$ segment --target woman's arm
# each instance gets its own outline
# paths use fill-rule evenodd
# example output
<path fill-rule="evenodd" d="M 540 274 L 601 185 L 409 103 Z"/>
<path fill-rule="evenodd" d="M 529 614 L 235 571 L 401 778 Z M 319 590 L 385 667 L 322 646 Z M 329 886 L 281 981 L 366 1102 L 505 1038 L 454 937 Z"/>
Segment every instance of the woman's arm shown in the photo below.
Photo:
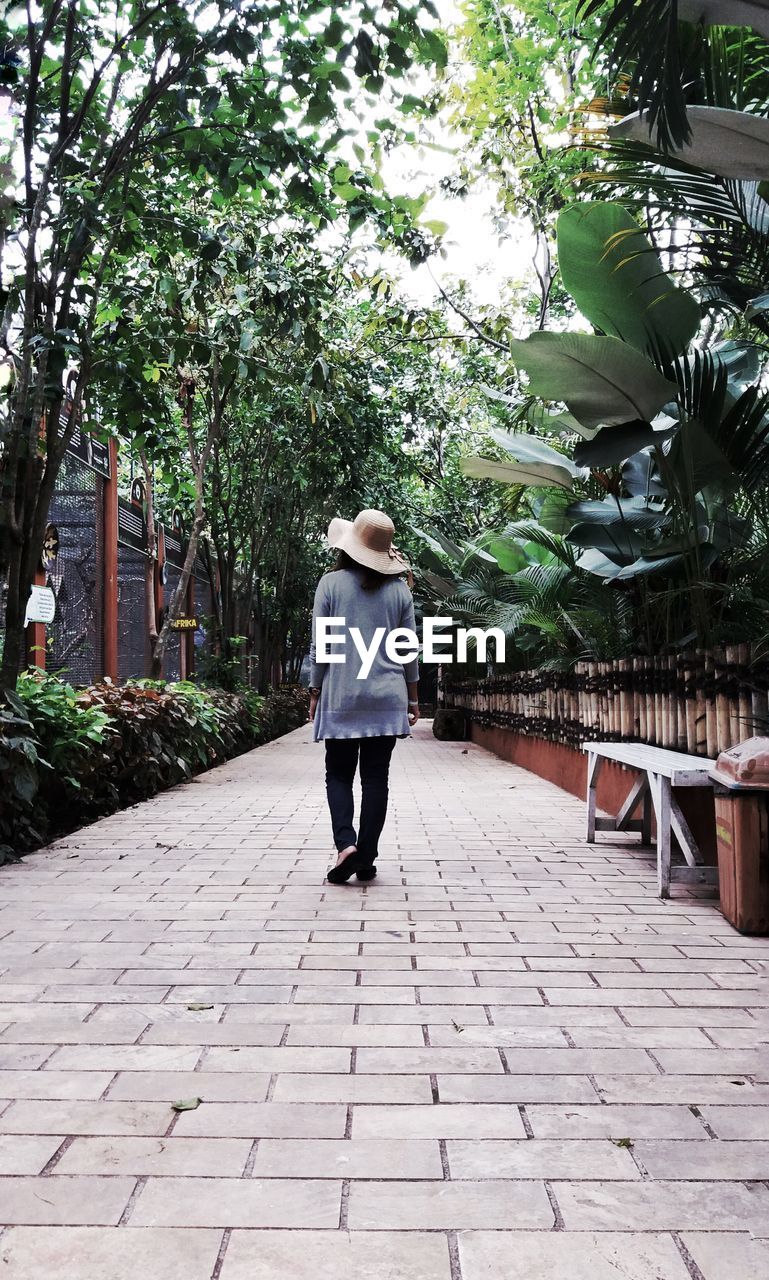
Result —
<path fill-rule="evenodd" d="M 418 695 L 418 682 L 414 681 L 407 681 L 408 699 L 408 713 L 409 723 L 412 725 L 416 724 L 420 717 Z"/>
<path fill-rule="evenodd" d="M 317 622 L 320 617 L 328 616 L 328 593 L 325 575 L 320 580 L 316 589 L 313 608 L 312 635 L 309 653 L 310 663 L 310 697 L 309 720 L 313 722 L 326 669 L 326 664 L 316 662 L 316 642 Z"/>
<path fill-rule="evenodd" d="M 410 724 L 414 725 L 419 719 L 418 684 L 419 674 L 418 658 L 414 656 L 403 668 L 408 690 L 408 716 Z M 416 626 L 413 602 L 410 592 L 404 583 L 405 593 L 405 598 L 401 616 L 400 626 L 407 628 L 416 634 Z"/>

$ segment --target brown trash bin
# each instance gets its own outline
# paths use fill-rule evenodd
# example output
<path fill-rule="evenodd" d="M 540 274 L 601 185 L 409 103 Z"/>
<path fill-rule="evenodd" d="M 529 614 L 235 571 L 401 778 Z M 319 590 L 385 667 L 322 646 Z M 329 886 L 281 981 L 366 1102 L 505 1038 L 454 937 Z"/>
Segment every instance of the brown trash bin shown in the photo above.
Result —
<path fill-rule="evenodd" d="M 715 783 L 715 803 L 721 909 L 724 915 L 740 932 L 753 935 L 769 935 L 769 738 L 754 737 L 720 754 L 711 775 Z"/>

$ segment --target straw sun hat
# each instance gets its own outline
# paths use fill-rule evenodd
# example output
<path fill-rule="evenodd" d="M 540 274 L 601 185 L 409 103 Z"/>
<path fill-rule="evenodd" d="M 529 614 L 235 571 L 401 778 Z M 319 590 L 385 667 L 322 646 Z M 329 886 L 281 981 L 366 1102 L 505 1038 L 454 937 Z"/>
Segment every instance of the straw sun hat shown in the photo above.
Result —
<path fill-rule="evenodd" d="M 327 539 L 330 546 L 344 551 L 354 560 L 364 566 L 385 574 L 402 574 L 410 568 L 406 559 L 393 545 L 394 527 L 392 520 L 383 512 L 375 509 L 368 509 L 360 512 L 352 522 L 338 517 L 332 520 L 328 528 Z"/>

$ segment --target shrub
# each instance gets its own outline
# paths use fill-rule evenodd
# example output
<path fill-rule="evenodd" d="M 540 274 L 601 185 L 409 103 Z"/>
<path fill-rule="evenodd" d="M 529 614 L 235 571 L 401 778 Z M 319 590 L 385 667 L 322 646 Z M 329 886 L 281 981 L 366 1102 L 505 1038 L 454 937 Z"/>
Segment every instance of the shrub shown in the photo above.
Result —
<path fill-rule="evenodd" d="M 307 692 L 296 689 L 277 690 L 264 698 L 250 691 L 234 693 L 183 682 L 171 684 L 143 680 L 120 687 L 107 681 L 81 691 L 42 672 L 20 677 L 18 695 L 8 694 L 0 712 L 0 778 L 5 798 L 0 816 L 0 862 L 14 850 L 26 850 L 95 818 L 148 797 L 304 723 L 307 716 Z"/>
<path fill-rule="evenodd" d="M 0 705 L 0 784 L 2 799 L 0 806 L 0 864 L 14 860 L 16 853 L 39 845 L 45 839 L 46 827 L 35 807 L 39 788 L 41 762 L 33 726 L 22 701 L 13 693 L 7 691 Z"/>
<path fill-rule="evenodd" d="M 83 702 L 72 685 L 37 670 L 24 673 L 17 682 L 17 695 L 26 712 L 38 745 L 39 757 L 40 787 L 47 809 L 52 812 L 66 811 L 73 807 L 88 813 L 98 804 L 97 798 L 103 787 L 110 741 L 109 718 L 104 712 Z"/>

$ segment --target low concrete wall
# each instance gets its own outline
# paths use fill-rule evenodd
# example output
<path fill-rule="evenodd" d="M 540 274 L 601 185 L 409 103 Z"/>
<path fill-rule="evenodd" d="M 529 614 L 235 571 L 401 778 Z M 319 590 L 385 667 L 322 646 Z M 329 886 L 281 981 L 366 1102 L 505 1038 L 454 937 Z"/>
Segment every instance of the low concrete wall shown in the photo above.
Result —
<path fill-rule="evenodd" d="M 532 772 L 584 800 L 587 780 L 587 758 L 585 754 L 566 745 L 516 733 L 505 728 L 483 728 L 471 723 L 470 736 L 471 740 L 502 758 Z M 676 797 L 707 863 L 717 865 L 714 796 L 709 788 L 677 790 Z M 597 790 L 598 806 L 612 814 L 618 812 L 637 775 L 623 766 L 606 761 L 602 767 Z"/>

